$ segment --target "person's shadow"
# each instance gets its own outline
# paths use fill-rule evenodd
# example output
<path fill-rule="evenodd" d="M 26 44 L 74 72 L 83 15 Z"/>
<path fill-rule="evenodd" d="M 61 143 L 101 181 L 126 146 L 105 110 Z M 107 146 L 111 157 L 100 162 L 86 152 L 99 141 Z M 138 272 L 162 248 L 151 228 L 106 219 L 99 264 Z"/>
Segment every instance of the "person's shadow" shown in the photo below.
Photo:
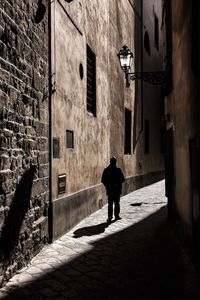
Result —
<path fill-rule="evenodd" d="M 9 258 L 12 250 L 17 245 L 20 233 L 21 227 L 25 217 L 30 205 L 31 192 L 34 175 L 36 171 L 36 165 L 30 167 L 30 169 L 26 170 L 22 176 L 20 181 L 17 187 L 9 210 L 4 222 L 0 239 L 0 252 L 3 254 L 4 258 Z"/>
<path fill-rule="evenodd" d="M 130 205 L 134 207 L 140 206 L 144 203 L 140 202 L 139 203 L 135 203 L 131 204 Z"/>
<path fill-rule="evenodd" d="M 85 227 L 78 229 L 72 233 L 74 233 L 74 238 L 79 238 L 83 236 L 88 236 L 97 235 L 103 233 L 105 230 L 109 225 L 109 223 L 105 222 L 97 225 L 86 227 Z"/>

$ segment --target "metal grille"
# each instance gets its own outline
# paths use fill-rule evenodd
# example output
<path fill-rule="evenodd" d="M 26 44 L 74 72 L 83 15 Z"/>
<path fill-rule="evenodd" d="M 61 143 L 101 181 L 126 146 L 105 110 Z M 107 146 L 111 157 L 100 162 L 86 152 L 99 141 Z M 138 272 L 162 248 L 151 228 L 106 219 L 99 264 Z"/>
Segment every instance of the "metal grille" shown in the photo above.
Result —
<path fill-rule="evenodd" d="M 88 45 L 87 46 L 87 111 L 93 114 L 94 115 L 96 115 L 96 58 L 94 53 Z"/>
<path fill-rule="evenodd" d="M 74 135 L 73 131 L 67 130 L 66 133 L 66 147 L 69 148 L 74 148 Z"/>

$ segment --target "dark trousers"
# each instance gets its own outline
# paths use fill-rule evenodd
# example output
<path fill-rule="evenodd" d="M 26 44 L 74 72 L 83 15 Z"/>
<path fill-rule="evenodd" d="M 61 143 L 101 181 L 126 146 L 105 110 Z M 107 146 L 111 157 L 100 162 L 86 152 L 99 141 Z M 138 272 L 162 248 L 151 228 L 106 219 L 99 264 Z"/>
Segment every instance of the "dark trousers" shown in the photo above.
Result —
<path fill-rule="evenodd" d="M 112 195 L 108 195 L 108 219 L 112 219 L 113 215 L 113 203 L 114 205 L 114 212 L 115 218 L 119 217 L 120 209 L 120 194 L 116 194 Z"/>

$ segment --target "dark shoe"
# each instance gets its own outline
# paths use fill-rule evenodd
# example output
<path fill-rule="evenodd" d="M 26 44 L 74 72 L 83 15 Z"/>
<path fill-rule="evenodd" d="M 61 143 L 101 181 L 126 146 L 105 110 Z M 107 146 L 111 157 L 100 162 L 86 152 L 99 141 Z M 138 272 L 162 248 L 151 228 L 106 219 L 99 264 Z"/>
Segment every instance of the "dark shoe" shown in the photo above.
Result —
<path fill-rule="evenodd" d="M 121 220 L 122 218 L 120 216 L 116 216 L 118 217 L 115 217 L 116 222 L 117 220 Z"/>
<path fill-rule="evenodd" d="M 112 219 L 108 218 L 107 221 L 107 223 L 111 223 L 112 221 Z"/>

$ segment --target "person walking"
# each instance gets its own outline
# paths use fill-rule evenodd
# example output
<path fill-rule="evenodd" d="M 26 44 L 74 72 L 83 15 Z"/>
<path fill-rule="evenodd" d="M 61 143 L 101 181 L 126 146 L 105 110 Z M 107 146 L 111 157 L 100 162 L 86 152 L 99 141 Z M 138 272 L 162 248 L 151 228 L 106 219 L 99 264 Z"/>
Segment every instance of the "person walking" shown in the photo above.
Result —
<path fill-rule="evenodd" d="M 119 215 L 120 211 L 120 195 L 122 191 L 122 184 L 125 180 L 125 178 L 122 171 L 119 167 L 116 166 L 117 161 L 116 157 L 113 156 L 110 160 L 110 162 L 109 166 L 105 168 L 102 174 L 101 182 L 104 184 L 108 198 L 108 218 L 107 223 L 111 223 L 113 216 L 113 203 L 114 205 L 114 212 L 115 220 L 117 220 L 121 219 Z"/>

